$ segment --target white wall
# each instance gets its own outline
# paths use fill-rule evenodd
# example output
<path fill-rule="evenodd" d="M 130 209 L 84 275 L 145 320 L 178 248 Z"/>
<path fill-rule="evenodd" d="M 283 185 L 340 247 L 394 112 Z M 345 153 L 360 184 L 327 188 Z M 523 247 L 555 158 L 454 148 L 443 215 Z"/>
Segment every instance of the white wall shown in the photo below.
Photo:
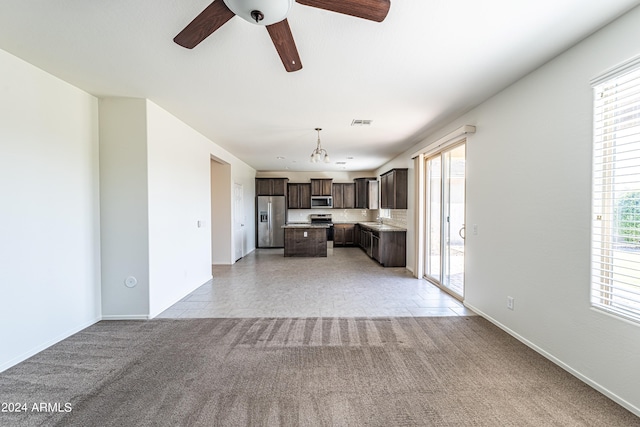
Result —
<path fill-rule="evenodd" d="M 0 372 L 100 319 L 100 280 L 98 166 L 98 106 L 96 98 L 0 50 L 0 192 L 2 196 L 0 211 L 0 272 Z"/>
<path fill-rule="evenodd" d="M 210 226 L 210 141 L 200 134 L 152 102 L 146 101 L 147 110 L 148 178 L 149 266 L 149 316 L 154 317 L 202 284 L 211 279 Z"/>
<path fill-rule="evenodd" d="M 146 103 L 144 99 L 124 98 L 106 98 L 99 101 L 100 129 L 100 193 L 102 272 L 102 312 L 104 318 L 147 318 L 149 311 L 149 232 L 147 146 Z M 125 279 L 131 276 L 137 280 L 137 285 L 133 287 L 125 286 Z"/>
<path fill-rule="evenodd" d="M 458 119 L 449 124 L 384 167 L 413 167 L 410 154 L 465 124 L 477 125 L 477 133 L 468 137 L 467 152 L 467 201 L 466 224 L 478 224 L 478 236 L 467 233 L 466 248 L 466 304 L 628 408 L 640 416 L 640 325 L 613 318 L 590 308 L 589 300 L 590 266 L 590 209 L 592 126 L 592 92 L 589 81 L 607 69 L 640 53 L 636 40 L 640 40 L 640 8 L 636 8 L 618 20 Z M 515 297 L 515 311 L 506 310 L 506 296 Z M 413 194 L 413 179 L 408 193 Z"/>
<path fill-rule="evenodd" d="M 223 200 L 228 221 L 220 224 L 222 234 L 227 237 L 216 240 L 216 244 L 227 245 L 226 253 L 231 254 L 231 186 L 233 181 L 242 183 L 253 201 L 255 170 L 242 162 L 152 102 L 144 99 L 122 98 L 106 98 L 100 100 L 100 146 L 103 273 L 102 280 L 103 315 L 106 318 L 149 318 L 157 315 L 211 278 L 211 156 L 215 157 L 228 164 L 226 183 L 228 200 Z M 125 287 L 125 279 L 133 275 L 139 283 L 133 288 Z M 253 203 L 245 206 L 248 218 L 256 215 Z M 250 233 L 255 233 L 255 227 L 248 227 Z M 256 246 L 247 245 L 248 252 Z M 234 262 L 229 258 L 227 264 Z"/>

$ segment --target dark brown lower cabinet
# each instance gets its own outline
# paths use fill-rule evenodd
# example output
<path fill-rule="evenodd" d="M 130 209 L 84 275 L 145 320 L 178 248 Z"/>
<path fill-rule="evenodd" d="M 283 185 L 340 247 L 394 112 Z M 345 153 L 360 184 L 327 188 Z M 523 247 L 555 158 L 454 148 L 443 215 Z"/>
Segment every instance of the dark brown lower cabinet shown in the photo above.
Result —
<path fill-rule="evenodd" d="M 334 224 L 334 247 L 349 246 L 355 246 L 355 234 L 356 224 L 341 224 Z"/>
<path fill-rule="evenodd" d="M 359 225 L 360 231 L 359 242 L 359 246 L 366 252 L 368 256 L 374 259 L 385 267 L 406 267 L 406 231 L 402 230 L 394 231 L 382 231 L 373 229 L 363 225 Z"/>

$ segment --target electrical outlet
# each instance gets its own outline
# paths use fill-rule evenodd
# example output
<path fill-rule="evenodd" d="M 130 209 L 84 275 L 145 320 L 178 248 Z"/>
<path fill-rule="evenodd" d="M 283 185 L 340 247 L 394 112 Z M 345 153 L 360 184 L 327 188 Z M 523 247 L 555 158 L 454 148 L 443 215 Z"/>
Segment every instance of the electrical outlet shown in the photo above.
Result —
<path fill-rule="evenodd" d="M 508 296 L 507 299 L 507 308 L 510 310 L 514 310 L 514 298 L 510 296 Z"/>

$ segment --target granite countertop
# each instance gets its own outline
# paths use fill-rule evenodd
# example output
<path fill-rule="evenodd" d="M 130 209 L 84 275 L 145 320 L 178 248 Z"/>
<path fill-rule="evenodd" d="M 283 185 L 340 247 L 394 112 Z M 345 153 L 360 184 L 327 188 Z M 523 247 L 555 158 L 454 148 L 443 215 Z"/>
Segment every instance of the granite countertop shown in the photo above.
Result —
<path fill-rule="evenodd" d="M 368 228 L 377 231 L 394 231 L 399 232 L 406 231 L 406 229 L 404 228 L 390 225 L 378 223 L 379 222 L 357 222 L 363 227 Z"/>
<path fill-rule="evenodd" d="M 288 223 L 282 226 L 282 228 L 328 228 L 331 226 L 328 224 L 313 224 L 306 222 L 294 222 L 292 223 Z"/>
<path fill-rule="evenodd" d="M 333 224 L 358 224 L 366 228 L 377 231 L 398 231 L 396 232 L 406 231 L 406 228 L 373 222 L 345 221 L 346 222 L 338 221 L 334 221 Z M 329 228 L 331 225 L 319 223 L 313 224 L 309 222 L 291 222 L 281 227 L 284 228 Z"/>

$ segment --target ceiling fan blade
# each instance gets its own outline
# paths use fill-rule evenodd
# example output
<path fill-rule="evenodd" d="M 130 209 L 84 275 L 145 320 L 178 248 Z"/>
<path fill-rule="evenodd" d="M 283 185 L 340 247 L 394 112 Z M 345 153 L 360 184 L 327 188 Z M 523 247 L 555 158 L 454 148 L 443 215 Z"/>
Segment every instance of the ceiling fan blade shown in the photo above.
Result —
<path fill-rule="evenodd" d="M 267 25 L 266 27 L 277 51 L 287 72 L 291 72 L 301 70 L 302 66 L 294 40 L 287 19 L 285 19 L 277 23 L 271 25 Z"/>
<path fill-rule="evenodd" d="M 235 15 L 226 5 L 223 0 L 216 0 L 203 11 L 186 27 L 174 38 L 174 42 L 186 48 L 192 49 L 228 21 Z"/>
<path fill-rule="evenodd" d="M 378 22 L 382 22 L 386 17 L 390 7 L 390 0 L 296 0 L 297 3 L 322 9 L 353 16 Z"/>

